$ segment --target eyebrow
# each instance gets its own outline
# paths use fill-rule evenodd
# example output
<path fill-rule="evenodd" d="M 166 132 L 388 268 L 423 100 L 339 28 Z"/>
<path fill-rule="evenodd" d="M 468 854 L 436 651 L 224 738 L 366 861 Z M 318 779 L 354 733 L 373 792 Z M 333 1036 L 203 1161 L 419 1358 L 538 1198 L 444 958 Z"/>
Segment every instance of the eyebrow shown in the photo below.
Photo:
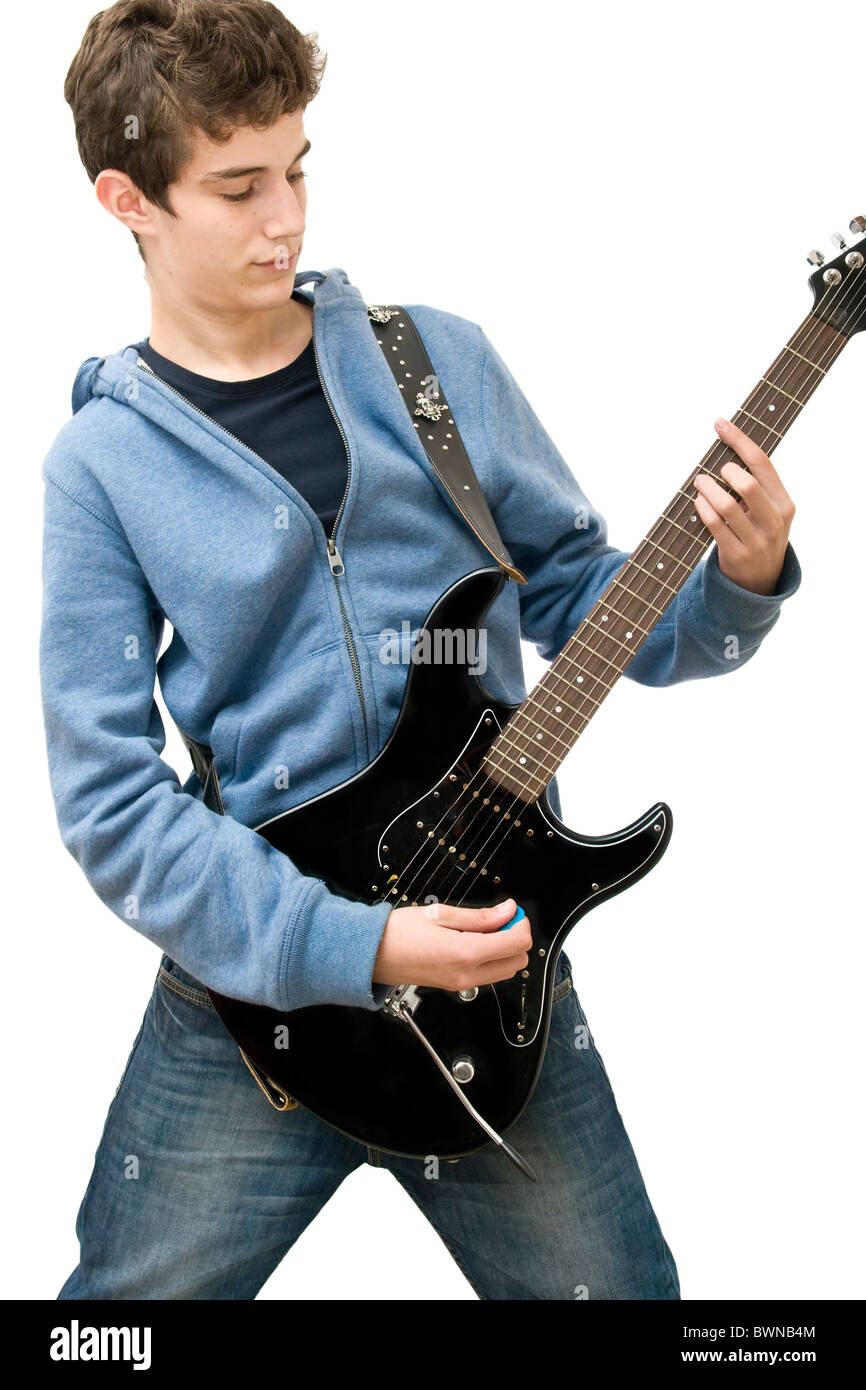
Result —
<path fill-rule="evenodd" d="M 250 166 L 248 167 L 232 167 L 211 172 L 201 178 L 199 183 L 206 183 L 234 179 L 267 171 L 268 166 Z M 295 164 L 308 153 L 311 148 L 311 142 L 308 138 L 304 145 L 295 157 L 291 163 Z"/>

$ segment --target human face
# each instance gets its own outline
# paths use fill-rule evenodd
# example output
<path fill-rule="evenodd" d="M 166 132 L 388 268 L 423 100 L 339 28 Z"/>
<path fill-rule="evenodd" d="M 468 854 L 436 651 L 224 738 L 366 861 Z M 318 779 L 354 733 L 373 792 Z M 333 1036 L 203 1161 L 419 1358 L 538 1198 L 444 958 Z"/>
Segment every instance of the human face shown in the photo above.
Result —
<path fill-rule="evenodd" d="M 190 304 L 217 314 L 276 308 L 290 299 L 303 240 L 307 199 L 303 163 L 309 144 L 303 128 L 303 111 L 286 114 L 265 131 L 239 126 L 226 144 L 213 142 L 200 131 L 195 132 L 194 153 L 167 194 L 177 217 L 148 205 L 152 228 L 142 233 L 151 288 L 179 295 Z"/>

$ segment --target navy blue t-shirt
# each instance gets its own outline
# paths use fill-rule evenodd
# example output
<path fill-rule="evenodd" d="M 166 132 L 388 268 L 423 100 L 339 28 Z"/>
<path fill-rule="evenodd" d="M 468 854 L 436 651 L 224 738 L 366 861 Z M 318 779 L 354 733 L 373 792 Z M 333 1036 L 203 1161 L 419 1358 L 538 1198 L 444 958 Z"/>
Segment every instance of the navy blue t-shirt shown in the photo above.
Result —
<path fill-rule="evenodd" d="M 189 401 L 261 456 L 302 494 L 319 517 L 329 537 L 346 487 L 348 463 L 345 444 L 324 396 L 316 365 L 312 340 L 292 363 L 264 376 L 242 381 L 218 381 L 189 371 L 152 350 L 148 340 L 137 344 L 138 351 L 154 372 Z"/>

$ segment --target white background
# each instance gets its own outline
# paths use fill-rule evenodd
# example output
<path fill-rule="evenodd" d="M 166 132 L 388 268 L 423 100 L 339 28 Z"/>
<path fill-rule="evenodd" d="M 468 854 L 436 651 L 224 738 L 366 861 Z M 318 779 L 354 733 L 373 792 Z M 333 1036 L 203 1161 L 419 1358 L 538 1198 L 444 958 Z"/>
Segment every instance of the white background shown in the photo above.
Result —
<path fill-rule="evenodd" d="M 622 549 L 631 551 L 713 440 L 713 418 L 733 413 L 811 307 L 806 254 L 866 209 L 862 131 L 862 7 L 779 3 L 571 5 L 349 3 L 309 0 L 282 8 L 330 54 L 322 91 L 307 111 L 309 210 L 301 269 L 342 266 L 369 301 L 429 303 L 481 322 Z M 613 832 L 660 799 L 674 809 L 674 836 L 661 864 L 633 889 L 587 916 L 567 942 L 580 995 L 681 1278 L 683 1298 L 862 1298 L 862 694 L 860 670 L 866 337 L 855 337 L 773 459 L 798 508 L 792 533 L 804 580 L 755 659 L 724 677 L 655 691 L 624 680 L 566 762 L 561 778 L 565 819 L 580 832 Z M 4 1296 L 53 1299 L 78 1258 L 73 1225 L 102 1125 L 152 986 L 160 952 L 100 904 L 59 840 L 46 770 L 37 674 L 42 458 L 68 414 L 77 365 L 147 335 L 150 319 L 142 266 L 129 233 L 99 206 L 78 158 L 62 81 L 96 1 L 57 0 L 36 16 L 25 9 L 4 16 L 13 64 L 4 88 L 6 368 L 4 786 Z M 262 1299 L 474 1299 L 437 1236 L 388 1174 L 364 1167 L 348 1180 L 265 1286 Z M 186 775 L 185 755 L 173 731 L 166 755 Z M 528 682 L 544 671 L 533 648 L 525 647 Z"/>

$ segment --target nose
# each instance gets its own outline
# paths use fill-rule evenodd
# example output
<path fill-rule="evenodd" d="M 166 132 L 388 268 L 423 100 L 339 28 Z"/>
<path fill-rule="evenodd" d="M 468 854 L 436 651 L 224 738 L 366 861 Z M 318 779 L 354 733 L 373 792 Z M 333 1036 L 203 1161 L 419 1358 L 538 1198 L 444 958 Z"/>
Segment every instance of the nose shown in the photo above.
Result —
<path fill-rule="evenodd" d="M 294 244 L 304 233 L 306 224 L 304 215 L 294 188 L 285 183 L 283 188 L 274 192 L 268 207 L 268 216 L 262 227 L 263 234 L 273 241 Z"/>

